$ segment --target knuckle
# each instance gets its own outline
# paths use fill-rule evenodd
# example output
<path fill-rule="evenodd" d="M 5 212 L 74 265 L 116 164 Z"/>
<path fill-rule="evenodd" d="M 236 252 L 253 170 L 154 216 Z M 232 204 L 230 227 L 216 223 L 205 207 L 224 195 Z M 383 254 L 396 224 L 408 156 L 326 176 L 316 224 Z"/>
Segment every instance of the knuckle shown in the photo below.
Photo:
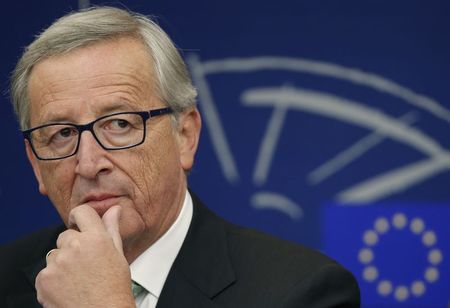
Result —
<path fill-rule="evenodd" d="M 77 237 L 78 233 L 77 231 L 70 229 L 59 234 L 57 241 L 57 247 L 60 248 L 63 246 L 68 245 L 73 241 L 73 239 Z"/>
<path fill-rule="evenodd" d="M 39 290 L 42 283 L 42 270 L 41 273 L 40 271 L 36 277 L 35 282 L 35 286 L 36 290 Z"/>
<path fill-rule="evenodd" d="M 52 288 L 52 277 L 51 272 L 48 268 L 44 268 L 41 272 L 39 272 L 36 278 L 35 283 L 35 287 L 37 296 L 37 300 L 41 305 L 45 306 L 46 298 L 47 291 Z"/>
<path fill-rule="evenodd" d="M 70 250 L 69 252 L 66 248 L 64 251 L 62 251 L 56 255 L 55 256 L 54 262 L 57 268 L 61 271 L 67 270 L 67 268 L 70 268 L 73 264 L 72 259 L 73 261 L 73 255 Z"/>
<path fill-rule="evenodd" d="M 87 204 L 83 204 L 78 206 L 77 206 L 72 209 L 71 210 L 69 214 L 71 216 L 77 216 L 81 214 L 85 211 L 88 206 Z"/>
<path fill-rule="evenodd" d="M 88 212 L 89 212 L 93 209 L 87 204 L 82 204 L 74 208 L 74 211 L 75 209 L 77 214 L 82 214 Z"/>
<path fill-rule="evenodd" d="M 48 283 L 51 277 L 50 272 L 48 268 L 45 268 L 39 272 L 36 278 L 35 283 L 36 289 L 42 289 L 42 287 L 48 285 Z"/>
<path fill-rule="evenodd" d="M 42 294 L 38 289 L 37 292 L 37 301 L 42 305 L 44 305 L 44 300 Z"/>
<path fill-rule="evenodd" d="M 62 245 L 64 241 L 65 237 L 65 232 L 63 232 L 59 234 L 56 242 L 57 247 L 60 248 Z"/>
<path fill-rule="evenodd" d="M 57 253 L 59 254 L 55 254 L 54 259 L 55 264 L 59 266 L 63 264 L 64 264 L 64 258 L 62 253 Z"/>
<path fill-rule="evenodd" d="M 74 238 L 70 240 L 68 246 L 72 249 L 79 250 L 81 245 L 81 244 L 79 240 L 80 239 Z"/>
<path fill-rule="evenodd" d="M 83 205 L 79 206 L 78 206 L 72 209 L 69 213 L 69 217 L 72 217 L 73 218 L 79 215 L 80 210 L 82 206 Z"/>

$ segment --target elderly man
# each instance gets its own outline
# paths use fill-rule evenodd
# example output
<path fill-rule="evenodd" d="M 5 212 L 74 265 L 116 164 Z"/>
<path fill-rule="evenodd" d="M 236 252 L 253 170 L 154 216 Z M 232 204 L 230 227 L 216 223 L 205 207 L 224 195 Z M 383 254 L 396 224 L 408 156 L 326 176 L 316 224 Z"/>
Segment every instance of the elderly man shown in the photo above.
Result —
<path fill-rule="evenodd" d="M 114 8 L 92 8 L 64 16 L 45 31 L 26 49 L 13 74 L 11 90 L 14 107 L 23 130 L 26 152 L 38 182 L 40 192 L 48 196 L 65 223 L 64 227 L 44 230 L 0 248 L 0 307 L 9 307 L 223 307 L 359 307 L 359 291 L 353 276 L 338 264 L 317 252 L 230 224 L 210 212 L 187 187 L 186 174 L 192 167 L 200 133 L 201 119 L 195 104 L 196 93 L 182 59 L 171 41 L 160 28 L 145 16 Z"/>

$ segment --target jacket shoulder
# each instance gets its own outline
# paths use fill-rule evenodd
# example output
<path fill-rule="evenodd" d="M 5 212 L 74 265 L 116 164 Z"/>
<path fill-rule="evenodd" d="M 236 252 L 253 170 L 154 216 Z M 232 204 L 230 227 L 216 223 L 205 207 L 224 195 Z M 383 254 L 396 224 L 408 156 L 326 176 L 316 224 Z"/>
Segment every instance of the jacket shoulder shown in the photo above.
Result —
<path fill-rule="evenodd" d="M 0 247 L 0 278 L 0 292 L 3 293 L 7 289 L 15 288 L 24 283 L 26 277 L 25 276 L 24 269 L 30 268 L 42 259 L 45 255 L 45 253 L 55 245 L 56 239 L 59 234 L 64 228 L 63 226 L 55 226 L 43 229 L 6 244 L 1 246 Z"/>
<path fill-rule="evenodd" d="M 242 266 L 242 270 L 247 270 L 253 269 L 259 272 L 264 271 L 276 273 L 281 271 L 283 272 L 289 270 L 289 273 L 294 276 L 299 274 L 305 276 L 325 266 L 334 265 L 340 266 L 338 263 L 320 252 L 297 243 L 290 242 L 256 230 L 230 224 L 227 228 L 229 253 L 236 266 Z M 288 273 L 283 273 L 284 278 Z"/>
<path fill-rule="evenodd" d="M 59 225 L 42 229 L 0 246 L 0 266 L 15 264 L 29 263 L 31 259 L 34 259 L 42 256 L 42 250 L 55 244 L 56 239 L 59 234 L 65 227 Z"/>
<path fill-rule="evenodd" d="M 262 301 L 264 307 L 273 307 L 280 304 L 284 307 L 330 307 L 334 306 L 359 307 L 360 303 L 359 287 L 353 275 L 336 261 L 316 250 L 299 244 L 291 242 L 251 229 L 233 225 L 226 222 L 229 254 L 238 279 L 234 291 L 244 290 L 249 294 L 256 292 L 255 297 L 259 296 Z M 246 306 L 252 306 L 249 301 Z M 260 290 L 266 290 L 260 294 Z M 246 296 L 242 294 L 235 296 Z"/>

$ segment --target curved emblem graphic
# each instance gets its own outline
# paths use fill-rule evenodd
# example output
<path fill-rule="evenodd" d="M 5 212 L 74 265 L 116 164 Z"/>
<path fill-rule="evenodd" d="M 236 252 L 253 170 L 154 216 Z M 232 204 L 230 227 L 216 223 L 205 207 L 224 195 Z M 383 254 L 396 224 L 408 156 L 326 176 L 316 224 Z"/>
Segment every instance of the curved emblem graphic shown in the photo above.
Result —
<path fill-rule="evenodd" d="M 260 144 L 253 171 L 253 184 L 257 187 L 264 185 L 268 179 L 286 117 L 289 112 L 303 112 L 341 122 L 367 130 L 367 134 L 342 151 L 335 154 L 304 176 L 309 185 L 315 186 L 343 171 L 349 164 L 355 162 L 384 141 L 389 139 L 420 153 L 424 157 L 419 160 L 387 170 L 358 181 L 343 189 L 335 192 L 332 198 L 344 205 L 367 205 L 381 200 L 398 192 L 404 191 L 441 173 L 449 171 L 450 165 L 450 153 L 437 140 L 421 129 L 413 126 L 419 119 L 420 113 L 425 113 L 450 124 L 450 110 L 432 98 L 419 94 L 384 77 L 354 68 L 349 68 L 336 64 L 300 58 L 273 57 L 232 58 L 216 60 L 201 61 L 197 55 L 193 54 L 187 57 L 194 81 L 199 91 L 200 104 L 208 130 L 209 136 L 219 162 L 223 175 L 229 183 L 237 183 L 240 179 L 240 174 L 220 117 L 208 80 L 211 76 L 222 74 L 248 74 L 257 72 L 272 71 L 292 72 L 312 75 L 339 80 L 392 96 L 411 109 L 398 117 L 359 101 L 346 98 L 336 94 L 293 86 L 288 83 L 279 86 L 246 88 L 240 95 L 240 103 L 247 108 L 272 107 L 272 113 Z M 256 208 L 270 208 L 281 211 L 293 219 L 299 219 L 301 215 L 293 214 L 293 206 L 288 197 L 279 195 L 275 199 L 270 192 L 256 192 L 250 203 Z M 301 211 L 300 205 L 294 205 Z"/>

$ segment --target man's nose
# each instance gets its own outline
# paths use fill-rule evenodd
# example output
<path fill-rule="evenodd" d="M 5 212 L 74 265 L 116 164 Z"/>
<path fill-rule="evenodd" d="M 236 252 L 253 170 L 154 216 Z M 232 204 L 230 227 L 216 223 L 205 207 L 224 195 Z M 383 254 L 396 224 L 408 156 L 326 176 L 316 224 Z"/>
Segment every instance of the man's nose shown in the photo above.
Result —
<path fill-rule="evenodd" d="M 87 131 L 81 132 L 78 149 L 76 156 L 77 160 L 77 164 L 75 172 L 81 176 L 90 179 L 94 179 L 101 173 L 105 173 L 111 170 L 113 166 L 112 162 L 108 158 L 108 153 L 97 141 L 91 132 Z"/>

